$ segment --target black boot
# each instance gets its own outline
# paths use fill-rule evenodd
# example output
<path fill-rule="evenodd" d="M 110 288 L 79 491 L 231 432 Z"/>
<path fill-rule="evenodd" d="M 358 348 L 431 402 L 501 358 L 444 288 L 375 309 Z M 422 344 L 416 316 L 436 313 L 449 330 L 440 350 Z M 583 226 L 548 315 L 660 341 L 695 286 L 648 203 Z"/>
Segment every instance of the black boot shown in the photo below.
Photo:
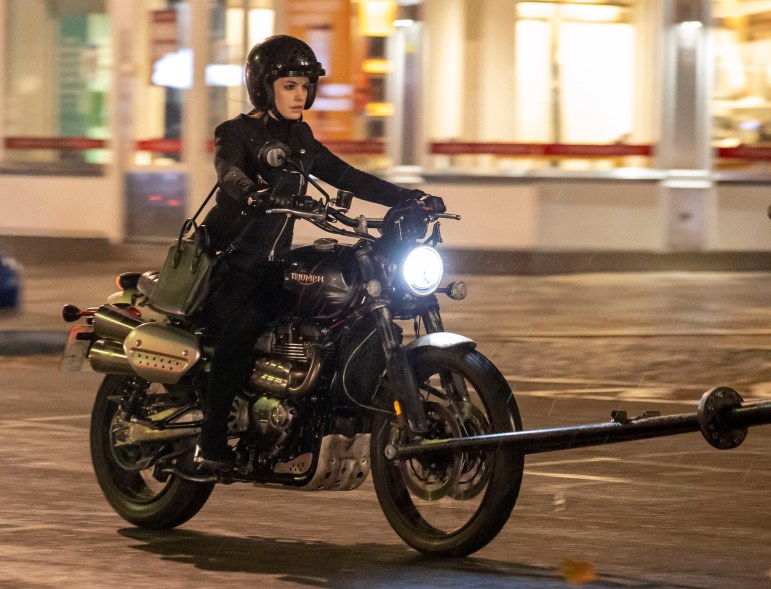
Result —
<path fill-rule="evenodd" d="M 214 407 L 204 418 L 203 427 L 200 437 L 198 457 L 202 468 L 212 471 L 225 471 L 232 470 L 235 465 L 235 457 L 233 451 L 227 442 L 227 422 L 228 412 L 217 411 L 218 407 Z"/>

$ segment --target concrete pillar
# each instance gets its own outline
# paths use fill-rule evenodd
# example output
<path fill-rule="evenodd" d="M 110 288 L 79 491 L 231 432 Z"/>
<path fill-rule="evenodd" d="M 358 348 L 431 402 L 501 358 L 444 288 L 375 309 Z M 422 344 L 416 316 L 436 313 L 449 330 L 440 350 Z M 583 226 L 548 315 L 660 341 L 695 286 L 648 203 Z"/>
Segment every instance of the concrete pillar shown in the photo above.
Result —
<path fill-rule="evenodd" d="M 709 111 L 711 92 L 712 68 L 709 30 L 711 25 L 710 0 L 664 0 L 663 21 L 663 90 L 661 135 L 657 150 L 658 167 L 668 172 L 660 186 L 661 210 L 664 248 L 675 250 L 702 250 L 714 239 L 716 210 L 716 199 L 711 174 L 711 123 Z"/>
<path fill-rule="evenodd" d="M 107 8 L 109 16 L 113 46 L 112 92 L 110 94 L 110 145 L 112 157 L 108 172 L 112 189 L 109 198 L 108 217 L 105 221 L 106 231 L 110 240 L 118 242 L 125 238 L 125 218 L 126 210 L 125 199 L 126 173 L 131 169 L 132 163 L 134 141 L 133 120 L 135 115 L 133 90 L 136 67 L 135 58 L 137 50 L 135 46 L 136 4 L 118 0 L 108 0 Z"/>
<path fill-rule="evenodd" d="M 388 118 L 386 135 L 387 151 L 394 173 L 399 175 L 416 173 L 423 162 L 426 149 L 423 128 L 423 97 L 422 44 L 422 25 L 418 18 L 418 11 L 399 16 L 408 16 L 413 18 L 402 18 L 393 36 L 389 39 L 388 58 L 392 65 L 392 70 L 388 78 L 388 101 L 394 105 L 394 114 Z"/>
<path fill-rule="evenodd" d="M 463 137 L 462 123 L 464 119 L 466 86 L 464 62 L 466 30 L 465 31 L 466 5 L 465 0 L 425 0 L 424 11 L 426 59 L 425 74 L 426 85 L 424 110 L 428 140 L 449 140 Z"/>
<path fill-rule="evenodd" d="M 0 113 L 5 113 L 5 62 L 6 58 L 5 51 L 5 43 L 0 43 Z M 5 122 L 0 118 L 0 162 L 5 162 L 5 135 L 6 137 Z M 5 0 L 0 0 L 0 29 L 5 36 Z"/>
<path fill-rule="evenodd" d="M 208 144 L 211 134 L 208 128 L 208 91 L 205 79 L 205 69 L 208 61 L 209 47 L 209 0 L 189 0 L 191 21 L 189 45 L 193 52 L 193 83 L 191 88 L 185 92 L 183 103 L 183 128 L 182 132 L 183 150 L 183 160 L 188 179 L 187 188 L 186 213 L 189 217 L 198 209 L 216 179 L 211 155 L 208 151 Z"/>
<path fill-rule="evenodd" d="M 7 57 L 5 50 L 6 43 L 0 43 L 0 113 L 5 113 L 5 90 L 6 86 L 5 73 L 5 65 Z M 0 116 L 0 163 L 5 162 L 5 138 L 7 133 L 5 127 L 5 117 Z M 0 0 L 0 30 L 5 37 L 6 23 L 6 0 Z"/>
<path fill-rule="evenodd" d="M 652 144 L 659 138 L 661 123 L 661 96 L 662 44 L 663 0 L 649 0 L 635 3 L 633 9 L 636 40 L 635 63 L 635 82 L 632 138 L 630 138 L 631 143 Z"/>
<path fill-rule="evenodd" d="M 468 64 L 470 75 L 472 71 L 476 73 L 470 89 L 476 96 L 476 112 L 472 119 L 476 128 L 476 137 L 482 141 L 511 141 L 514 136 L 515 115 L 513 105 L 515 93 L 515 44 L 516 2 L 509 0 L 485 0 L 473 3 L 479 18 L 478 28 L 477 53 L 473 64 Z"/>

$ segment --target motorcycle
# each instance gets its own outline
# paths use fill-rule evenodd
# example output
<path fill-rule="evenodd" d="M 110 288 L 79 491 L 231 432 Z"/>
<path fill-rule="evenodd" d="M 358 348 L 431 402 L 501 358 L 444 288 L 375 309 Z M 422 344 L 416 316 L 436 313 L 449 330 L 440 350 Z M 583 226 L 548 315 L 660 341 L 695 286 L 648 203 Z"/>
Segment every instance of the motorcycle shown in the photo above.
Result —
<path fill-rule="evenodd" d="M 210 336 L 195 319 L 171 315 L 149 305 L 157 273 L 126 273 L 118 277 L 119 290 L 101 306 L 82 311 L 70 304 L 64 308 L 65 320 L 86 319 L 86 324 L 73 326 L 64 356 L 75 366 L 86 359 L 95 371 L 106 374 L 95 398 L 90 427 L 91 456 L 98 483 L 111 507 L 130 524 L 149 529 L 173 528 L 189 520 L 203 507 L 216 483 L 252 483 L 309 491 L 346 491 L 358 488 L 371 473 L 378 502 L 391 526 L 407 544 L 425 554 L 464 557 L 488 544 L 505 525 L 517 499 L 524 468 L 524 454 L 513 446 L 478 448 L 393 459 L 398 447 L 523 430 L 519 410 L 507 381 L 471 339 L 444 330 L 437 293 L 463 300 L 467 288 L 461 280 L 442 286 L 441 219 L 460 220 L 459 215 L 433 212 L 416 201 L 393 207 L 380 219 L 347 216 L 353 194 L 340 191 L 333 200 L 308 176 L 323 198 L 305 198 L 301 207 L 267 211 L 312 223 L 325 232 L 355 240 L 345 244 L 330 236 L 292 250 L 284 267 L 285 304 L 255 345 L 252 374 L 234 400 L 228 423 L 230 443 L 237 457 L 233 472 L 213 474 L 199 470 L 194 454 L 202 422 L 200 395 L 205 390 L 213 351 Z M 269 166 L 293 164 L 285 147 L 277 143 L 263 152 Z M 404 323 L 414 332 L 406 336 Z"/>
<path fill-rule="evenodd" d="M 284 304 L 254 346 L 252 373 L 232 404 L 227 428 L 237 462 L 232 471 L 211 473 L 200 470 L 195 451 L 202 424 L 201 393 L 207 389 L 213 340 L 199 320 L 151 304 L 159 273 L 124 273 L 116 279 L 120 289 L 101 306 L 82 311 L 73 305 L 64 306 L 63 319 L 87 323 L 73 326 L 64 351 L 62 368 L 77 371 L 86 361 L 105 377 L 96 395 L 90 426 L 91 457 L 98 483 L 111 507 L 129 523 L 147 529 L 173 528 L 191 519 L 204 505 L 216 484 L 249 483 L 309 491 L 346 491 L 358 488 L 370 474 L 380 507 L 395 532 L 416 551 L 437 556 L 467 556 L 491 542 L 506 523 L 519 495 L 525 455 L 701 431 L 708 444 L 723 450 L 739 447 L 750 427 L 771 423 L 771 401 L 745 404 L 740 394 L 727 386 L 705 391 L 695 413 L 662 416 L 654 410 L 632 418 L 623 411 L 612 411 L 610 422 L 525 431 L 511 386 L 473 340 L 444 330 L 437 293 L 462 301 L 467 286 L 460 280 L 442 286 L 441 219 L 459 220 L 460 216 L 435 211 L 415 200 L 392 208 L 380 219 L 347 216 L 353 196 L 341 190 L 333 200 L 310 176 L 304 176 L 324 198 L 302 198 L 295 209 L 271 209 L 268 213 L 304 220 L 330 234 L 353 238 L 353 244 L 326 237 L 292 251 L 284 264 Z M 287 147 L 275 142 L 260 150 L 266 166 L 302 168 L 291 160 Z M 405 335 L 404 325 L 412 325 L 413 334 Z"/>

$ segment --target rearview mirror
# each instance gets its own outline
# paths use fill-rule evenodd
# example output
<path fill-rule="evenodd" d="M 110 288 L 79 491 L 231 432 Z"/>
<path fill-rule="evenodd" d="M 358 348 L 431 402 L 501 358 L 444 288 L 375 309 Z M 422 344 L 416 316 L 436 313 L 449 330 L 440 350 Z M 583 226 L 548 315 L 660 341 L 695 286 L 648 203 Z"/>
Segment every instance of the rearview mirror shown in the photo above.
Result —
<path fill-rule="evenodd" d="M 291 152 L 290 148 L 286 145 L 278 141 L 270 141 L 263 145 L 258 154 L 259 161 L 266 166 L 273 168 L 278 168 L 284 165 Z"/>

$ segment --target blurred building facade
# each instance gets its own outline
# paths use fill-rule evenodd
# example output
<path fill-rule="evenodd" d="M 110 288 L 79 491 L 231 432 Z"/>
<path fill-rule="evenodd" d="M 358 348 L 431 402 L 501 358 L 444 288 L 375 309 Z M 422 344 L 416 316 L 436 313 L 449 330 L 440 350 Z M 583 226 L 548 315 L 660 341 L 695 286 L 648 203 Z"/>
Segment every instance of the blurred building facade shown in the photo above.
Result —
<path fill-rule="evenodd" d="M 355 165 L 442 196 L 465 221 L 445 227 L 445 239 L 455 247 L 557 251 L 771 251 L 771 230 L 765 217 L 771 174 L 771 1 L 747 0 L 0 0 L 0 212 L 0 234 L 126 240 L 168 240 L 214 184 L 211 137 L 216 124 L 250 108 L 242 83 L 244 57 L 252 45 L 272 33 L 291 33 L 309 42 L 327 70 L 315 106 L 306 116 L 319 139 Z"/>

